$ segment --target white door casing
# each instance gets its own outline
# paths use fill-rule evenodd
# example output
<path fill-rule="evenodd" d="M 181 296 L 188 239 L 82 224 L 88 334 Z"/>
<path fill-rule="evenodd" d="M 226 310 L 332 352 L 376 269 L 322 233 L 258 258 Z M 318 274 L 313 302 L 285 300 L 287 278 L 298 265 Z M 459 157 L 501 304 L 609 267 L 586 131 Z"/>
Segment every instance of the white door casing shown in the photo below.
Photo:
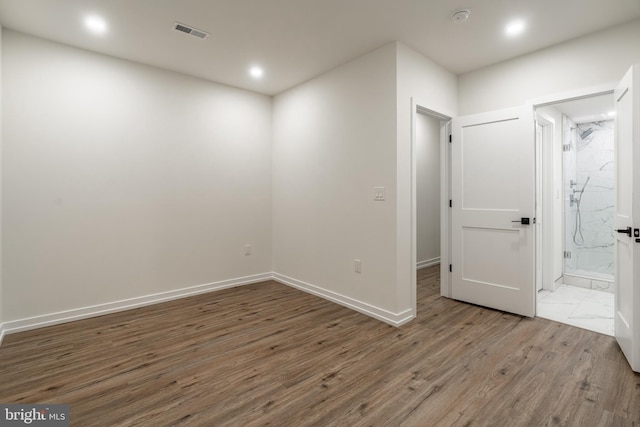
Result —
<path fill-rule="evenodd" d="M 530 317 L 535 316 L 535 266 L 534 262 L 535 240 L 534 207 L 535 165 L 534 161 L 535 149 L 533 110 L 531 106 L 491 112 L 453 119 L 451 152 L 452 160 L 452 196 L 451 247 L 452 265 L 451 282 L 452 298 L 459 300 Z M 520 218 L 529 218 L 529 225 L 523 225 Z"/>
<path fill-rule="evenodd" d="M 542 290 L 543 286 L 543 265 L 542 261 L 543 257 L 543 240 L 541 223 L 540 219 L 543 217 L 542 206 L 542 199 L 544 182 L 542 173 L 536 173 L 535 196 L 535 212 L 534 216 L 536 217 L 535 240 L 537 243 L 535 247 L 535 285 L 536 292 Z M 544 126 L 536 120 L 535 125 L 535 171 L 540 171 L 543 161 L 544 146 L 547 141 L 545 141 L 545 131 Z"/>
<path fill-rule="evenodd" d="M 636 65 L 629 70 L 616 88 L 614 94 L 616 104 L 615 135 L 615 155 L 616 173 L 614 227 L 616 231 L 615 248 L 615 336 L 632 369 L 640 373 L 640 241 L 636 241 L 640 236 L 636 236 L 640 220 L 640 146 L 640 70 L 640 66 Z M 619 232 L 622 230 L 631 230 L 630 234 Z"/>

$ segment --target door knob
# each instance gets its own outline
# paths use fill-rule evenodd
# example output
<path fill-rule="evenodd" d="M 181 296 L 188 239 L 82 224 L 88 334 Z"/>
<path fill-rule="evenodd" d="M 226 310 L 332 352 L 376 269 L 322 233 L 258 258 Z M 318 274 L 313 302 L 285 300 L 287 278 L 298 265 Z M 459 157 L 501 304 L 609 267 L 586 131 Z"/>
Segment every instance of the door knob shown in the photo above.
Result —
<path fill-rule="evenodd" d="M 630 227 L 625 228 L 627 229 L 617 229 L 616 231 L 619 233 L 627 234 L 630 238 L 632 234 L 632 228 Z"/>

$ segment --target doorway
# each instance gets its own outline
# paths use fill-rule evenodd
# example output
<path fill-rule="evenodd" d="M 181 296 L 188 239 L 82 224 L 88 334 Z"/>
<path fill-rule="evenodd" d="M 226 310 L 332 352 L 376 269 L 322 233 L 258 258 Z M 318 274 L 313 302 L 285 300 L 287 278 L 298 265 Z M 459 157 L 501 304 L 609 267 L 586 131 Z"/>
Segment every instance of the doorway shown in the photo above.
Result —
<path fill-rule="evenodd" d="M 415 267 L 412 286 L 412 303 L 414 314 L 417 314 L 417 295 L 420 279 L 434 275 L 440 276 L 441 294 L 446 293 L 448 267 L 450 228 L 449 208 L 450 166 L 449 142 L 451 131 L 451 116 L 439 108 L 427 107 L 431 104 L 412 99 L 412 227 L 413 231 L 412 246 L 412 260 Z"/>
<path fill-rule="evenodd" d="M 440 150 L 440 121 L 437 117 L 417 112 L 416 117 L 416 125 L 415 129 L 416 141 L 415 151 L 416 163 L 416 206 L 417 246 L 416 255 L 417 259 L 416 268 L 420 270 L 440 264 L 440 252 L 441 248 L 440 237 Z"/>
<path fill-rule="evenodd" d="M 537 316 L 614 336 L 614 200 L 615 196 L 614 139 L 614 99 L 611 93 L 579 99 L 555 103 L 537 109 L 537 134 L 539 157 L 543 163 L 538 167 L 539 183 L 538 200 L 544 211 L 541 215 L 541 258 L 538 265 L 542 279 L 537 291 Z"/>
<path fill-rule="evenodd" d="M 564 204 L 576 203 L 576 199 L 586 194 L 592 178 L 587 174 L 578 188 L 577 174 L 573 187 L 569 177 L 569 192 L 562 188 L 563 179 L 553 179 L 549 203 L 536 205 L 535 178 L 541 167 L 535 161 L 535 138 L 534 111 L 544 115 L 543 107 L 553 107 L 565 102 L 606 95 L 615 102 L 614 135 L 614 223 L 615 227 L 614 256 L 614 336 L 634 371 L 640 372 L 640 327 L 638 281 L 640 265 L 640 230 L 633 212 L 640 212 L 640 169 L 633 166 L 640 164 L 640 117 L 637 110 L 640 105 L 640 66 L 631 66 L 617 85 L 608 84 L 528 101 L 524 106 L 452 118 L 448 169 L 449 209 L 452 213 L 441 216 L 449 222 L 442 225 L 442 245 L 448 245 L 448 251 L 441 251 L 441 257 L 451 274 L 442 274 L 441 294 L 458 300 L 529 317 L 536 316 L 536 265 L 543 257 L 535 257 L 536 241 L 532 228 L 560 228 L 561 244 L 547 238 L 552 259 L 558 260 L 558 253 L 562 254 L 559 270 L 549 269 L 553 262 L 542 265 L 542 291 L 554 292 L 564 285 L 565 270 L 564 255 L 568 230 Z M 562 124 L 562 113 L 556 110 L 559 118 L 550 120 L 553 124 L 550 152 L 557 161 L 562 162 Z M 553 215 L 537 215 L 552 206 L 555 198 L 563 214 L 556 224 Z M 591 289 L 597 287 L 598 277 L 585 277 Z M 587 127 L 577 136 L 586 139 L 595 131 Z M 585 198 L 581 198 L 581 215 L 586 211 Z M 412 249 L 413 263 L 415 267 L 415 231 Z M 537 315 L 544 317 L 540 309 Z M 542 236 L 550 234 L 543 230 Z"/>

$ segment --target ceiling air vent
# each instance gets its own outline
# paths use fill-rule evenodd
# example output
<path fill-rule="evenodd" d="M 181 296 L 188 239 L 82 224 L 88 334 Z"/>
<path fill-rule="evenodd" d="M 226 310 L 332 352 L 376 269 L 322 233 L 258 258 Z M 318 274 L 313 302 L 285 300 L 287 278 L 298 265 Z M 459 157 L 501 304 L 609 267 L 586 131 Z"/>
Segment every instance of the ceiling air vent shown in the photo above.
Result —
<path fill-rule="evenodd" d="M 173 28 L 176 30 L 190 35 L 204 40 L 208 38 L 209 34 L 207 32 L 176 22 L 173 24 Z"/>

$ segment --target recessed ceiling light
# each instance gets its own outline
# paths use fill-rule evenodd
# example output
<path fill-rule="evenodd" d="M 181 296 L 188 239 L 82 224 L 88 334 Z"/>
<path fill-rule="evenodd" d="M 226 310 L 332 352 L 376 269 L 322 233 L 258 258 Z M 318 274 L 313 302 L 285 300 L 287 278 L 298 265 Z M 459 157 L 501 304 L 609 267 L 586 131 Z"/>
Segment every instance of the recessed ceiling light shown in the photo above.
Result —
<path fill-rule="evenodd" d="M 84 22 L 86 27 L 92 32 L 96 34 L 104 34 L 107 30 L 107 25 L 106 21 L 102 18 L 96 15 L 90 15 L 85 18 Z"/>
<path fill-rule="evenodd" d="M 606 114 L 610 117 L 614 117 L 616 114 L 616 112 L 615 111 L 611 111 Z"/>
<path fill-rule="evenodd" d="M 256 79 L 260 79 L 263 76 L 264 72 L 262 68 L 258 66 L 254 66 L 250 68 L 249 73 L 252 77 Z"/>
<path fill-rule="evenodd" d="M 517 20 L 510 22 L 505 28 L 505 34 L 508 36 L 513 37 L 522 34 L 525 29 L 526 26 L 524 21 L 522 20 Z"/>

